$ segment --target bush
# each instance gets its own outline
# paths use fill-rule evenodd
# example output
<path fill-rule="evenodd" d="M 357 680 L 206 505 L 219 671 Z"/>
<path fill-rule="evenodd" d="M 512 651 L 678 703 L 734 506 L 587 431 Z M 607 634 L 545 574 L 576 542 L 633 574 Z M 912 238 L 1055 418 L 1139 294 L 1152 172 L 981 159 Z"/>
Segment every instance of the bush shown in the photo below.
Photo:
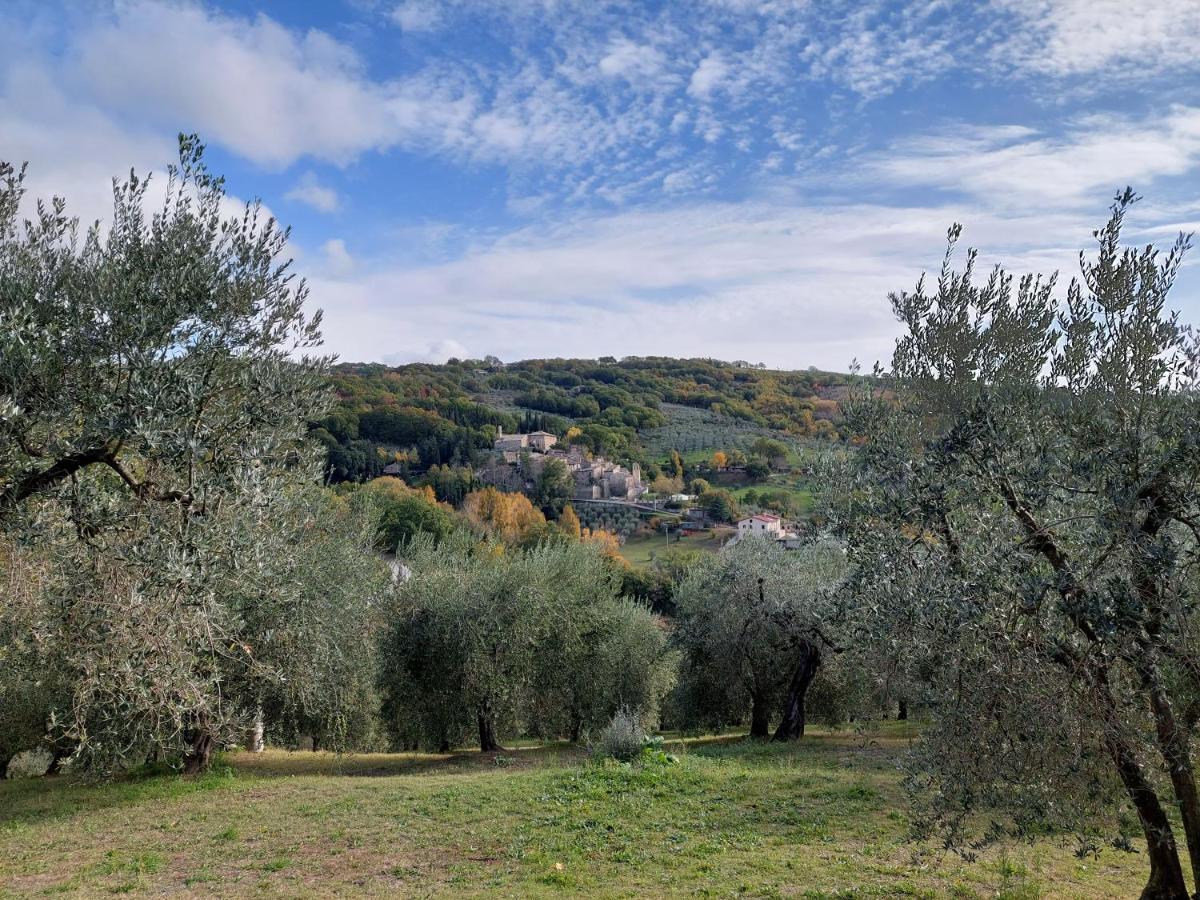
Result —
<path fill-rule="evenodd" d="M 615 713 L 609 723 L 601 732 L 597 742 L 592 748 L 592 754 L 599 758 L 613 758 L 623 762 L 630 762 L 640 757 L 647 737 L 638 715 L 627 708 L 622 708 Z"/>

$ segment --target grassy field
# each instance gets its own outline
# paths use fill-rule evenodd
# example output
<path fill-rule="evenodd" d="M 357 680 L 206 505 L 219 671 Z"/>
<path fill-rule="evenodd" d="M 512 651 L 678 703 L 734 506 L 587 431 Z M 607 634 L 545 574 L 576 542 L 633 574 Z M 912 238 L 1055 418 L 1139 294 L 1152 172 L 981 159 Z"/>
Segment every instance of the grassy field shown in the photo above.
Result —
<path fill-rule="evenodd" d="M 622 556 L 631 564 L 644 567 L 648 566 L 656 560 L 683 551 L 693 551 L 716 552 L 733 534 L 732 529 L 710 529 L 676 540 L 676 535 L 672 534 L 669 544 L 662 534 L 643 537 L 632 537 L 625 542 L 620 551 Z"/>
<path fill-rule="evenodd" d="M 630 766 L 591 764 L 575 749 L 557 744 L 486 757 L 477 753 L 334 756 L 322 753 L 233 754 L 209 775 L 191 781 L 165 774 L 96 787 L 68 778 L 0 783 L 0 895 L 348 896 L 597 897 L 722 896 L 782 897 L 1104 897 L 1136 895 L 1142 885 L 1144 856 L 1106 850 L 1098 860 L 1075 858 L 1067 842 L 1047 841 L 990 852 L 973 865 L 908 842 L 895 760 L 910 736 L 895 729 L 870 741 L 848 734 L 813 733 L 796 747 L 750 744 L 734 737 L 678 744 L 679 763 Z"/>
<path fill-rule="evenodd" d="M 808 513 L 814 505 L 814 497 L 810 488 L 799 477 L 792 475 L 772 475 L 769 479 L 761 483 L 743 486 L 731 490 L 732 495 L 740 502 L 744 502 L 746 493 L 753 491 L 757 494 L 782 492 L 791 495 L 794 499 L 802 513 Z"/>

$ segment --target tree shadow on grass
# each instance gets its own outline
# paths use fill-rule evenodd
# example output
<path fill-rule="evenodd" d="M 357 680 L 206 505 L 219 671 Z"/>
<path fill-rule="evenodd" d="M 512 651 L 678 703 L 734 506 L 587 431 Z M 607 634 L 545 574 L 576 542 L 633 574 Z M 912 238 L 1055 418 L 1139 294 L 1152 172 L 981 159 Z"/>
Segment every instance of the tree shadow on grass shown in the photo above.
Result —
<path fill-rule="evenodd" d="M 807 764 L 822 768 L 838 769 L 847 767 L 864 770 L 883 769 L 892 770 L 897 759 L 918 735 L 918 729 L 905 723 L 885 722 L 868 723 L 865 727 L 810 728 L 804 737 L 792 741 L 756 740 L 743 733 L 670 738 L 664 743 L 671 752 L 696 755 L 707 759 L 736 761 L 741 765 L 771 767 L 802 760 Z"/>

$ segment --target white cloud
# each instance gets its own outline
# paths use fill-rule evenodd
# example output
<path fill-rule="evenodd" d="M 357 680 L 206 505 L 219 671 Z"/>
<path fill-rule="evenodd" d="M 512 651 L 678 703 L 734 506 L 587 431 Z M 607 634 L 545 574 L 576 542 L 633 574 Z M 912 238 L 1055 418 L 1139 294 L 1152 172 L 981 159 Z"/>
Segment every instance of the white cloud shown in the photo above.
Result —
<path fill-rule="evenodd" d="M 23 215 L 33 216 L 35 201 L 58 196 L 67 200 L 67 214 L 78 218 L 85 227 L 97 221 L 105 223 L 111 219 L 113 208 L 113 180 L 126 180 L 131 170 L 149 179 L 146 202 L 153 209 L 165 198 L 168 164 L 178 161 L 178 145 L 173 135 L 120 122 L 96 105 L 67 94 L 41 61 L 20 49 L 0 63 L 0 160 L 29 163 Z M 227 194 L 221 210 L 226 217 L 240 217 L 245 210 L 244 200 Z M 271 217 L 271 210 L 264 206 L 262 216 Z"/>
<path fill-rule="evenodd" d="M 382 356 L 382 361 L 391 365 L 401 365 L 406 363 L 421 362 L 436 364 L 443 364 L 452 358 L 461 359 L 467 359 L 472 358 L 465 346 L 456 340 L 449 338 L 444 338 L 430 343 L 422 349 L 389 353 Z"/>
<path fill-rule="evenodd" d="M 1200 57 L 1195 50 L 1200 40 L 1200 4 L 1193 0 L 1071 0 L 993 0 L 997 10 L 1015 17 L 1016 33 L 998 49 L 997 55 L 1005 61 L 1014 60 L 1022 68 L 1055 75 L 1081 75 L 1103 71 L 1108 79 L 1116 76 L 1146 78 L 1171 69 L 1200 69 Z"/>
<path fill-rule="evenodd" d="M 896 330 L 886 300 L 887 292 L 912 286 L 921 270 L 937 271 L 949 223 L 963 221 L 968 243 L 981 248 L 980 272 L 1001 261 L 1012 271 L 1076 273 L 1076 254 L 1093 243 L 1090 232 L 1104 221 L 1111 191 L 1128 180 L 1153 197 L 1159 182 L 1195 172 L 1200 165 L 1200 109 L 1177 106 L 1159 117 L 1127 122 L 1088 117 L 1071 123 L 1065 135 L 1050 138 L 1026 126 L 961 126 L 906 141 L 836 172 L 824 171 L 812 178 L 837 191 L 879 195 L 931 186 L 947 191 L 935 206 L 803 200 L 813 184 L 772 177 L 759 200 L 685 203 L 666 210 L 640 209 L 524 228 L 493 239 L 471 241 L 463 254 L 439 263 L 388 268 L 357 280 L 314 283 L 314 301 L 329 306 L 332 347 L 352 358 L 380 358 L 394 347 L 456 334 L 477 351 L 510 359 L 558 355 L 641 354 L 706 355 L 762 360 L 772 365 L 844 368 L 854 356 L 868 361 L 887 358 Z M 1168 192 L 1157 205 L 1139 205 L 1128 223 L 1130 238 L 1163 240 L 1199 213 L 1193 196 L 1172 203 Z M 1200 311 L 1194 273 L 1189 272 L 1175 289 L 1174 302 L 1193 320 Z M 704 183 L 698 171 L 685 166 L 662 175 L 662 188 L 693 191 Z"/>
<path fill-rule="evenodd" d="M 400 74 L 383 77 L 343 39 L 188 4 L 127 0 L 113 7 L 80 7 L 63 33 L 28 34 L 22 21 L 0 21 L 0 156 L 31 159 L 34 190 L 66 193 L 85 218 L 110 212 L 109 177 L 158 167 L 174 157 L 173 132 L 191 129 L 257 165 L 282 168 L 307 158 L 348 164 L 365 153 L 400 148 L 479 171 L 497 161 L 505 166 L 497 192 L 512 212 L 541 222 L 501 235 L 454 222 L 418 253 L 405 243 L 404 263 L 363 254 L 377 236 L 350 234 L 313 246 L 314 302 L 327 307 L 330 347 L 348 358 L 432 359 L 494 352 L 503 357 L 644 353 L 705 354 L 830 367 L 886 355 L 894 329 L 884 297 L 938 263 L 946 225 L 962 218 L 972 241 L 1019 267 L 1070 269 L 1113 190 L 1128 181 L 1151 197 L 1196 193 L 1181 182 L 1200 168 L 1200 109 L 1176 105 L 1154 115 L 1073 117 L 1065 104 L 1052 126 L 947 126 L 880 150 L 846 153 L 862 135 L 852 133 L 869 100 L 948 73 L 971 89 L 1001 66 L 1043 76 L 1051 92 L 1064 77 L 1117 71 L 1126 79 L 1192 70 L 1198 3 L 1146 2 L 1150 14 L 1088 17 L 1074 0 L 998 0 L 990 12 L 980 4 L 713 0 L 698 13 L 683 4 L 484 3 L 404 3 L 392 10 L 402 29 L 493 28 L 508 53 L 463 59 L 458 41 L 441 53 L 414 39 Z M 303 165 L 287 178 L 288 198 L 333 211 L 341 198 Z M 697 197 L 731 170 L 752 179 L 750 200 L 717 204 Z M 1138 210 L 1146 235 L 1198 218 L 1194 205 Z M 826 109 L 798 121 L 817 82 L 833 96 Z M 623 211 L 602 217 L 586 210 L 598 197 Z M 911 196 L 931 187 L 938 197 L 913 206 Z"/>
<path fill-rule="evenodd" d="M 56 90 L 113 123 L 135 123 L 142 133 L 193 131 L 264 167 L 284 168 L 305 157 L 345 165 L 368 153 L 400 149 L 457 163 L 506 165 L 515 193 L 541 195 L 551 180 L 569 202 L 612 196 L 627 202 L 648 185 L 659 185 L 695 136 L 707 145 L 697 163 L 717 172 L 728 148 L 760 148 L 764 158 L 776 148 L 803 156 L 814 129 L 796 119 L 814 82 L 847 89 L 859 98 L 876 98 L 935 77 L 994 76 L 998 67 L 1056 76 L 1119 66 L 1130 75 L 1194 67 L 1190 47 L 1200 41 L 1200 4 L 1192 0 L 1145 0 L 1134 13 L 1093 15 L 1081 0 L 993 0 L 993 4 L 838 2 L 712 0 L 698 13 L 680 5 L 623 7 L 545 2 L 468 3 L 415 0 L 377 6 L 406 32 L 438 28 L 450 38 L 440 47 L 424 40 L 407 51 L 400 74 L 383 75 L 351 45 L 354 33 L 294 29 L 263 15 L 249 18 L 183 0 L 124 0 L 112 7 L 80 6 L 60 35 L 26 34 L 26 23 L 11 21 L 0 55 L 34 58 Z M 453 35 L 486 29 L 509 47 L 505 55 L 462 55 Z M 837 119 L 850 105 L 835 97 L 830 113 Z M 329 207 L 329 195 L 308 192 L 319 208 Z"/>
<path fill-rule="evenodd" d="M 383 359 L 400 347 L 420 348 L 453 333 L 477 354 L 493 353 L 506 359 L 567 355 L 634 354 L 705 355 L 754 359 L 778 366 L 845 368 L 852 359 L 888 358 L 896 330 L 886 299 L 888 291 L 911 287 L 921 270 L 937 271 L 947 226 L 956 219 L 967 223 L 967 239 L 983 249 L 982 267 L 999 257 L 1017 269 L 1072 270 L 1076 251 L 1090 243 L 1090 230 L 1104 218 L 1102 202 L 1082 216 L 1041 209 L 997 216 L 969 203 L 930 207 L 863 205 L 809 206 L 783 198 L 772 202 L 691 204 L 661 212 L 635 211 L 516 231 L 443 263 L 393 268 L 353 280 L 313 280 L 313 303 L 325 307 L 329 347 L 349 359 Z"/>
<path fill-rule="evenodd" d="M 296 185 L 285 194 L 285 198 L 303 203 L 321 212 L 334 212 L 340 207 L 340 199 L 338 193 L 333 189 L 322 185 L 314 172 L 308 171 L 301 178 Z"/>
<path fill-rule="evenodd" d="M 627 39 L 620 39 L 611 42 L 606 53 L 600 60 L 598 65 L 601 72 L 607 76 L 624 78 L 629 81 L 636 81 L 656 76 L 661 73 L 665 65 L 665 57 L 660 51 L 651 46 L 638 44 Z"/>
<path fill-rule="evenodd" d="M 692 74 L 688 90 L 689 94 L 702 99 L 708 98 L 712 93 L 729 74 L 729 67 L 718 52 L 707 56 L 701 61 Z"/>
<path fill-rule="evenodd" d="M 415 0 L 410 0 L 396 6 L 391 13 L 391 19 L 406 32 L 419 32 L 432 30 L 439 25 L 441 18 L 438 8 L 432 3 Z"/>
<path fill-rule="evenodd" d="M 662 180 L 662 187 L 665 192 L 670 193 L 677 193 L 687 191 L 693 189 L 696 185 L 696 180 L 694 174 L 685 170 L 679 170 L 667 174 Z"/>
<path fill-rule="evenodd" d="M 74 35 L 79 88 L 108 107 L 177 130 L 197 130 L 254 162 L 282 168 L 305 154 L 343 164 L 365 151 L 403 144 L 452 142 L 470 118 L 474 100 L 459 91 L 417 79 L 379 83 L 368 79 L 354 50 L 319 31 L 295 32 L 262 15 L 249 22 L 192 6 L 135 0 L 119 5 L 112 17 Z"/>
<path fill-rule="evenodd" d="M 68 199 L 68 211 L 86 223 L 112 215 L 112 178 L 126 176 L 132 166 L 141 174 L 160 169 L 178 156 L 175 142 L 150 130 L 122 128 L 97 107 L 68 97 L 58 86 L 52 75 L 32 60 L 17 56 L 6 66 L 0 62 L 0 157 L 17 163 L 29 161 L 27 188 L 31 199 L 56 195 Z"/>
<path fill-rule="evenodd" d="M 328 240 L 322 245 L 322 251 L 324 258 L 324 264 L 327 271 L 334 276 L 342 276 L 350 274 L 356 267 L 356 261 L 349 252 L 343 239 L 337 238 Z"/>
<path fill-rule="evenodd" d="M 1122 117 L 1093 115 L 1069 123 L 1061 136 L 1044 136 L 1022 126 L 1003 128 L 953 128 L 939 134 L 900 142 L 891 152 L 877 156 L 870 164 L 875 174 L 897 184 L 930 185 L 974 194 L 997 206 L 1027 202 L 1075 203 L 1109 195 L 1128 183 L 1144 191 L 1157 179 L 1183 175 L 1200 167 L 1200 108 L 1178 106 L 1157 118 L 1134 120 Z"/>

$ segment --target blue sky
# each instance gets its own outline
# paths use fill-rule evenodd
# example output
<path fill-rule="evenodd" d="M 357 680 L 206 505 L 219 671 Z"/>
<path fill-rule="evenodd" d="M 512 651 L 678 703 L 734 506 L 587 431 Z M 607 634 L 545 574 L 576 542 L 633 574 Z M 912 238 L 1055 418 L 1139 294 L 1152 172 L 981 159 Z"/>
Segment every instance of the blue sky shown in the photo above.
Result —
<path fill-rule="evenodd" d="M 1130 238 L 1163 244 L 1200 223 L 1200 7 L 1196 0 L 1006 0 L 959 2 L 679 0 L 669 3 L 550 0 L 340 0 L 304 3 L 54 2 L 0 3 L 0 158 L 30 161 L 32 192 L 64 195 L 85 220 L 106 215 L 109 178 L 126 170 L 159 171 L 171 160 L 177 131 L 198 131 L 237 198 L 258 197 L 294 231 L 293 253 L 326 317 L 327 346 L 346 360 L 443 360 L 449 356 L 694 355 L 842 369 L 852 360 L 887 359 L 895 332 L 885 298 L 940 262 L 946 227 L 959 220 L 984 260 L 1069 276 L 1117 188 L 1130 183 L 1146 198 L 1130 222 Z M 1174 305 L 1200 321 L 1200 282 L 1194 257 L 1176 288 Z"/>

